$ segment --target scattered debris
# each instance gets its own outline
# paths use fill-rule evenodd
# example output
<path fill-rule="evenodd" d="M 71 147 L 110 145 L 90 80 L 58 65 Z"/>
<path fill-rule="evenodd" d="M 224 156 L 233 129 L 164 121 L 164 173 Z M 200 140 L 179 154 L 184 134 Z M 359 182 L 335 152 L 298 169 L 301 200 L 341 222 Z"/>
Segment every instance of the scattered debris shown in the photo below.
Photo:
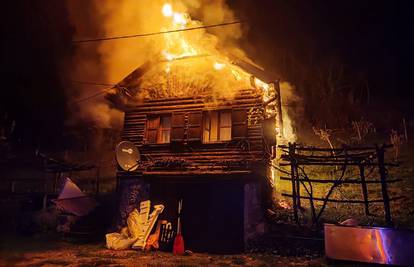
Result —
<path fill-rule="evenodd" d="M 152 213 L 150 215 L 149 213 L 151 202 L 149 200 L 140 202 L 140 212 L 135 208 L 129 215 L 127 221 L 127 227 L 122 228 L 120 233 L 111 233 L 106 235 L 106 244 L 107 248 L 117 250 L 121 250 L 130 248 L 139 249 L 145 249 L 149 236 L 151 231 L 154 226 L 159 214 L 164 210 L 164 205 L 155 205 Z M 151 238 L 151 242 L 150 246 L 153 246 L 155 241 Z M 158 233 L 157 238 L 160 237 Z"/>
<path fill-rule="evenodd" d="M 65 212 L 73 214 L 77 216 L 84 216 L 88 214 L 97 206 L 97 202 L 92 198 L 83 193 L 76 184 L 72 182 L 70 178 L 66 177 L 64 183 L 63 187 L 57 199 L 53 201 L 59 209 Z"/>
<path fill-rule="evenodd" d="M 189 250 L 185 250 L 184 253 L 184 255 L 189 256 L 191 256 L 195 253 L 193 251 Z"/>

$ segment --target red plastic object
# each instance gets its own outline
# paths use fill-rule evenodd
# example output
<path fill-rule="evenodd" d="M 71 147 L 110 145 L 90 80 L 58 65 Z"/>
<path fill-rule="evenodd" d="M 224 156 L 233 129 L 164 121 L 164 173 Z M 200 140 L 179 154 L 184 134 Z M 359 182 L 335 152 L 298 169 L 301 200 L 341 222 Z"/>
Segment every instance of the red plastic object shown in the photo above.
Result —
<path fill-rule="evenodd" d="M 173 254 L 178 255 L 183 255 L 185 251 L 184 246 L 184 240 L 182 235 L 181 234 L 181 221 L 180 221 L 182 206 L 182 198 L 179 202 L 178 209 L 177 232 L 177 234 L 174 240 L 173 249 Z"/>
<path fill-rule="evenodd" d="M 173 250 L 173 254 L 177 255 L 181 255 L 184 254 L 185 249 L 184 248 L 184 240 L 181 234 L 177 234 L 177 235 L 174 240 Z"/>

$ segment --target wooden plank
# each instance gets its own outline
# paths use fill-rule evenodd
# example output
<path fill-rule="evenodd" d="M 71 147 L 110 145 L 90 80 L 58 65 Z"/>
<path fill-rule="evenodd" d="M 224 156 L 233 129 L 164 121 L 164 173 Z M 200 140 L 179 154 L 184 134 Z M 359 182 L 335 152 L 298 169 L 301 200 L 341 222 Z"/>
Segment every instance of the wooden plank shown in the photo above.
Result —
<path fill-rule="evenodd" d="M 308 180 L 303 179 L 299 179 L 299 181 L 304 182 L 321 183 L 336 183 L 337 181 L 338 180 L 328 179 L 306 179 Z M 349 179 L 341 181 L 341 183 L 346 184 L 361 184 L 361 183 L 360 179 L 356 178 L 354 179 Z M 382 182 L 379 180 L 366 180 L 365 183 L 368 184 L 379 184 Z M 390 179 L 392 180 L 387 180 L 387 183 L 393 183 L 402 181 L 402 179 Z M 290 181 L 291 181 L 291 178 L 289 177 L 280 177 L 281 180 Z"/>
<path fill-rule="evenodd" d="M 291 193 L 293 207 L 294 213 L 294 218 L 296 223 L 299 223 L 298 213 L 298 209 L 297 202 L 298 199 L 296 195 L 297 191 L 296 188 L 296 184 L 295 180 L 297 177 L 296 178 L 295 167 L 293 162 L 295 151 L 295 146 L 297 145 L 289 143 L 289 154 L 291 157 L 291 177 L 292 177 L 291 181 L 292 191 L 292 195 Z"/>
<path fill-rule="evenodd" d="M 298 161 L 298 165 L 311 166 L 311 165 L 324 166 L 341 166 L 345 165 L 352 166 L 359 166 L 360 162 L 340 162 L 342 161 L 334 162 L 308 162 Z M 384 166 L 393 167 L 399 167 L 399 164 L 387 163 L 383 163 Z M 365 166 L 378 166 L 378 164 L 376 163 L 364 163 Z M 279 164 L 281 166 L 290 166 L 290 163 L 286 163 L 284 162 Z"/>
<path fill-rule="evenodd" d="M 340 154 L 338 155 L 331 155 L 333 154 L 327 155 L 310 155 L 296 154 L 296 158 L 301 159 L 307 160 L 310 161 L 327 160 L 346 159 L 344 158 L 351 159 L 367 159 L 367 157 L 374 156 L 377 154 L 370 152 L 368 153 L 349 154 L 345 155 Z M 281 156 L 282 159 L 287 159 L 289 156 L 286 154 Z"/>
<path fill-rule="evenodd" d="M 205 102 L 206 98 L 210 98 L 212 96 L 208 95 L 199 95 L 201 96 L 181 97 L 160 98 L 154 99 L 146 98 L 143 103 L 155 103 L 162 102 L 164 103 L 181 101 L 185 102 L 190 101 L 200 101 Z M 239 94 L 238 94 L 233 98 L 236 99 L 250 98 L 248 99 L 256 98 L 260 98 L 261 100 L 261 94 L 252 91 L 248 91 L 244 90 L 246 91 L 239 91 Z M 225 101 L 229 101 L 229 99 L 221 98 L 223 99 L 216 99 L 216 100 L 221 102 Z"/>
<path fill-rule="evenodd" d="M 371 150 L 376 151 L 376 147 L 353 147 L 337 148 L 331 149 L 333 148 L 329 148 L 309 147 L 297 147 L 296 149 L 299 151 L 316 151 L 325 152 L 338 151 L 342 151 L 346 150 L 347 152 L 352 151 L 356 151 Z M 288 149 L 289 147 L 285 145 L 280 145 L 277 147 L 281 148 Z M 393 146 L 391 145 L 384 145 L 384 148 L 390 148 Z"/>
<path fill-rule="evenodd" d="M 158 110 L 171 109 L 194 108 L 198 107 L 207 108 L 212 107 L 216 108 L 227 107 L 234 107 L 236 108 L 242 105 L 253 105 L 259 107 L 262 105 L 260 99 L 251 99 L 247 98 L 245 99 L 240 99 L 230 100 L 226 102 L 218 103 L 217 102 L 205 103 L 200 101 L 196 102 L 187 103 L 183 103 L 179 101 L 175 103 L 156 103 L 138 105 L 129 111 L 135 113 L 146 110 Z"/>
<path fill-rule="evenodd" d="M 364 204 L 365 201 L 363 200 L 347 200 L 331 199 L 327 199 L 323 198 L 313 197 L 312 199 L 315 201 L 320 201 L 324 202 L 324 201 L 328 202 L 339 203 L 361 204 Z M 381 203 L 384 201 L 381 199 L 377 199 L 373 200 L 368 200 L 368 203 Z M 395 201 L 400 200 L 406 198 L 402 196 L 400 196 L 398 197 L 391 198 L 388 200 L 393 201 Z M 292 197 L 292 194 L 282 193 L 282 196 L 288 197 Z M 306 196 L 301 196 L 302 199 L 310 199 L 310 197 Z"/>
<path fill-rule="evenodd" d="M 143 174 L 146 175 L 150 176 L 167 175 L 185 176 L 202 175 L 215 175 L 219 174 L 223 175 L 228 174 L 249 174 L 252 172 L 249 170 L 233 170 L 231 171 L 212 171 L 208 172 L 202 171 L 153 171 L 155 172 L 148 171 L 144 171 Z"/>

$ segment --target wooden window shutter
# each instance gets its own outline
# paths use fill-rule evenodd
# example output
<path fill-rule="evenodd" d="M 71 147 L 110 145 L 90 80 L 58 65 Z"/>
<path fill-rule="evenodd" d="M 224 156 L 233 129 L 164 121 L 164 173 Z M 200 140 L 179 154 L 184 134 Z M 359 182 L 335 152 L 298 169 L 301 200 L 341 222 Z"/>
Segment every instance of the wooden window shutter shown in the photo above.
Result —
<path fill-rule="evenodd" d="M 184 141 L 185 129 L 185 113 L 181 112 L 175 112 L 172 114 L 171 129 L 171 142 L 182 142 Z"/>
<path fill-rule="evenodd" d="M 246 137 L 247 135 L 247 112 L 245 108 L 241 109 L 233 109 L 232 114 L 232 139 L 242 139 Z"/>
<path fill-rule="evenodd" d="M 153 117 L 149 116 L 151 117 L 147 117 L 146 126 L 146 143 L 156 143 L 157 141 L 157 135 L 160 122 L 160 118 L 159 116 Z"/>
<path fill-rule="evenodd" d="M 202 126 L 202 112 L 200 111 L 195 111 L 193 112 L 189 112 L 188 115 L 188 130 L 187 135 L 188 141 L 201 141 L 201 137 L 202 131 L 201 132 Z"/>

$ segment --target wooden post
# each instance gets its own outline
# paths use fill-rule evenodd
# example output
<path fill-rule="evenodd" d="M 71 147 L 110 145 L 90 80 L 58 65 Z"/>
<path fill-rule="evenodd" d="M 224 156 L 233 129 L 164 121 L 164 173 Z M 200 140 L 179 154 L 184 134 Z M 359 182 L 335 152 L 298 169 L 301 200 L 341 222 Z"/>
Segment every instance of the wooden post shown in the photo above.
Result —
<path fill-rule="evenodd" d="M 301 204 L 300 195 L 301 197 L 300 190 L 300 179 L 298 171 L 298 169 L 297 164 L 295 159 L 295 165 L 294 163 L 295 171 L 296 188 L 297 207 L 300 209 L 301 208 Z"/>
<path fill-rule="evenodd" d="M 388 225 L 388 226 L 392 226 L 393 225 L 391 217 L 390 202 L 387 189 L 387 183 L 386 179 L 387 175 L 387 171 L 384 165 L 384 154 L 385 150 L 383 145 L 379 148 L 377 144 L 376 147 L 378 162 L 379 172 L 381 180 L 381 186 L 384 205 L 385 218 Z"/>
<path fill-rule="evenodd" d="M 292 192 L 292 202 L 294 213 L 294 218 L 297 224 L 298 222 L 299 224 L 297 205 L 297 201 L 296 192 L 297 192 L 296 188 L 296 184 L 295 177 L 296 177 L 295 170 L 296 170 L 295 163 L 296 160 L 294 154 L 295 156 L 295 152 L 296 148 L 295 149 L 296 144 L 294 142 L 293 144 L 289 143 L 289 155 L 291 166 L 291 172 Z"/>
<path fill-rule="evenodd" d="M 365 212 L 366 215 L 370 215 L 369 211 L 368 194 L 366 181 L 365 176 L 365 169 L 363 164 L 360 164 L 359 166 L 361 182 L 361 185 L 363 197 L 364 202 Z"/>

